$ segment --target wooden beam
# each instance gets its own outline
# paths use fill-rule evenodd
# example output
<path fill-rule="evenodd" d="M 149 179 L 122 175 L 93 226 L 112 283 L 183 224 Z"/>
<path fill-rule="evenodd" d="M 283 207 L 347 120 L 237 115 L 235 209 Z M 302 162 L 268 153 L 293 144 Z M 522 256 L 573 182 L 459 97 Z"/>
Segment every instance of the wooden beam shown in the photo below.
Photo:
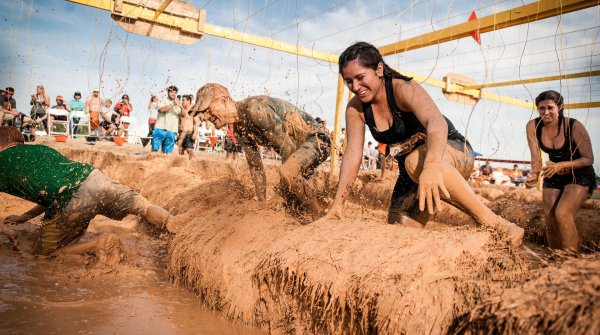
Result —
<path fill-rule="evenodd" d="M 433 45 L 471 36 L 471 33 L 478 30 L 483 33 L 527 23 L 575 11 L 599 5 L 599 0 L 543 0 L 529 4 L 463 23 L 404 40 L 379 47 L 379 49 L 383 56 L 391 55 Z"/>

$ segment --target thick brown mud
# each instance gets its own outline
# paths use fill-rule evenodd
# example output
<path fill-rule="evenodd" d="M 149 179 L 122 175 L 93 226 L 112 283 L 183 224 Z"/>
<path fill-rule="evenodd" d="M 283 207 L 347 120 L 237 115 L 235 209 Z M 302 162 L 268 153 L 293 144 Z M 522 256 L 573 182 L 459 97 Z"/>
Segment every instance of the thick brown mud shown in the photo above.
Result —
<path fill-rule="evenodd" d="M 35 293 L 34 279 L 25 274 L 13 284 L 31 300 L 53 300 L 55 290 L 77 302 L 77 284 L 86 289 L 88 281 L 115 297 L 126 296 L 119 314 L 105 314 L 115 302 L 105 297 L 92 305 L 104 306 L 89 312 L 98 315 L 85 318 L 95 333 L 105 331 L 97 325 L 125 323 L 133 333 L 145 325 L 132 323 L 126 308 L 142 300 L 179 334 L 197 326 L 192 315 L 205 315 L 201 305 L 213 311 L 223 319 L 278 334 L 323 334 L 476 333 L 496 330 L 500 333 L 546 333 L 558 329 L 560 333 L 578 333 L 570 330 L 600 331 L 597 321 L 584 321 L 597 315 L 600 308 L 594 303 L 578 306 L 553 303 L 567 299 L 574 289 L 584 301 L 596 301 L 600 291 L 598 271 L 578 271 L 596 266 L 600 236 L 597 218 L 600 213 L 600 201 L 588 201 L 577 214 L 576 220 L 587 255 L 577 257 L 553 254 L 544 247 L 541 195 L 538 191 L 475 186 L 476 191 L 493 211 L 526 229 L 526 244 L 516 250 L 494 233 L 475 226 L 470 218 L 448 204 L 422 229 L 385 224 L 386 209 L 395 179 L 379 180 L 375 175 L 365 174 L 356 183 L 343 220 L 307 225 L 288 211 L 282 199 L 273 191 L 278 180 L 277 161 L 267 162 L 268 194 L 266 203 L 256 201 L 245 162 L 226 163 L 214 155 L 203 155 L 191 162 L 183 157 L 152 156 L 127 146 L 113 153 L 114 146 L 52 145 L 71 158 L 91 164 L 179 216 L 174 235 L 161 235 L 140 224 L 135 233 L 119 231 L 131 226 L 129 219 L 107 225 L 120 229 L 103 232 L 118 235 L 119 243 L 107 238 L 108 252 L 83 257 L 72 264 L 72 259 L 36 260 L 32 266 L 42 272 L 44 278 L 69 278 L 56 281 L 49 279 L 40 285 L 45 293 Z M 321 194 L 332 194 L 324 171 L 318 170 L 311 182 Z M 9 198 L 10 207 L 0 207 L 3 216 L 28 208 Z M 195 294 L 172 305 L 165 302 L 171 294 L 191 294 Z M 555 328 L 559 318 L 570 318 L 584 324 L 570 329 L 568 321 Z M 584 274 L 548 281 L 557 272 Z M 537 323 L 524 308 L 536 302 Z M 158 268 L 152 276 L 145 273 L 146 262 Z M 0 264 L 11 264 L 13 258 L 5 258 L 5 246 Z M 148 241 L 149 248 L 139 247 L 139 241 Z M 510 301 L 511 313 L 506 313 L 505 301 Z M 562 289 L 572 281 L 578 288 Z M 15 312 L 9 317 L 20 320 Z M 117 286 L 107 285 L 116 280 Z"/>

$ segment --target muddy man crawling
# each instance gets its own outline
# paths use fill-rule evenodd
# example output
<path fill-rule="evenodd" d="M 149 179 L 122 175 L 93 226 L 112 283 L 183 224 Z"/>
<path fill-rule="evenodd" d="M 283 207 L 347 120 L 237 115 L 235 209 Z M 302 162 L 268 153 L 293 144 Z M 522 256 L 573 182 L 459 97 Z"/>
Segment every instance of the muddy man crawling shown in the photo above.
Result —
<path fill-rule="evenodd" d="M 280 184 L 278 189 L 288 202 L 297 202 L 311 213 L 317 214 L 324 210 L 324 206 L 316 197 L 312 188 L 308 185 L 307 180 L 319 165 L 327 159 L 331 146 L 329 136 L 311 116 L 285 100 L 263 96 L 250 97 L 238 102 L 234 101 L 225 87 L 215 83 L 208 83 L 198 90 L 195 104 L 191 111 L 204 113 L 205 119 L 212 122 L 217 129 L 233 122 L 233 131 L 244 151 L 259 201 L 266 200 L 266 177 L 258 145 L 273 148 L 282 158 L 283 163 L 280 172 Z"/>
<path fill-rule="evenodd" d="M 88 241 L 85 245 L 80 246 L 72 243 L 84 234 L 91 219 L 99 214 L 118 220 L 129 214 L 140 215 L 148 222 L 161 229 L 170 226 L 175 218 L 162 208 L 150 203 L 145 198 L 123 185 L 110 179 L 92 166 L 70 160 L 54 149 L 41 145 L 25 145 L 23 136 L 15 127 L 0 127 L 0 191 L 36 203 L 35 207 L 20 215 L 10 215 L 5 219 L 4 226 L 0 226 L 0 233 L 6 235 L 14 241 L 19 238 L 18 234 L 8 228 L 5 224 L 19 224 L 45 213 L 42 226 L 35 234 L 34 253 L 47 255 L 59 251 L 65 253 L 82 253 L 94 248 L 97 243 Z"/>

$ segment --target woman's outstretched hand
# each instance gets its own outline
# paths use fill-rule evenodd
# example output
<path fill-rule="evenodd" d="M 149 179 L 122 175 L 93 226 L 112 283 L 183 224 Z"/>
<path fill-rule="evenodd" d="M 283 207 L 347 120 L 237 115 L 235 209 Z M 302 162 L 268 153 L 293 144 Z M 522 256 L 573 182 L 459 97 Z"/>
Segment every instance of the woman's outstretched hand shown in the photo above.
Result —
<path fill-rule="evenodd" d="M 343 205 L 341 204 L 334 204 L 328 211 L 325 216 L 313 222 L 314 223 L 321 223 L 331 219 L 341 219 L 344 217 L 343 210 Z"/>
<path fill-rule="evenodd" d="M 440 168 L 433 165 L 427 165 L 426 163 L 419 178 L 419 207 L 421 211 L 425 210 L 425 206 L 427 203 L 428 212 L 434 215 L 434 211 L 441 208 L 440 189 L 444 195 L 449 198 L 450 196 L 443 182 L 443 174 Z"/>

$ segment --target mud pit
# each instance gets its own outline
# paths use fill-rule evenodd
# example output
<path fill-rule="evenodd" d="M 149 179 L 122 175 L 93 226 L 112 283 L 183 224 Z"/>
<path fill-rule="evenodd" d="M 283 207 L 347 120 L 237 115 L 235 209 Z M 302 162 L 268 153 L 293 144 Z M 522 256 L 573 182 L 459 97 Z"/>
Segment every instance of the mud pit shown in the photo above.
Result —
<path fill-rule="evenodd" d="M 347 208 L 346 219 L 318 225 L 302 225 L 284 209 L 282 201 L 273 191 L 278 175 L 275 162 L 267 163 L 268 199 L 266 204 L 256 202 L 245 162 L 235 167 L 208 155 L 192 162 L 180 157 L 153 157 L 133 154 L 134 149 L 124 147 L 119 153 L 111 152 L 115 147 L 87 147 L 63 149 L 52 144 L 72 159 L 93 164 L 105 173 L 138 191 L 154 202 L 181 216 L 179 233 L 158 238 L 155 231 L 137 235 L 134 240 L 145 240 L 158 250 L 147 258 L 164 269 L 175 283 L 197 294 L 203 305 L 215 311 L 224 319 L 279 334 L 344 333 L 368 334 L 431 333 L 467 333 L 492 330 L 495 325 L 502 332 L 598 333 L 600 282 L 597 247 L 600 235 L 597 218 L 600 213 L 599 201 L 588 201 L 577 217 L 587 255 L 577 258 L 549 254 L 543 246 L 541 199 L 539 192 L 488 187 L 475 189 L 493 210 L 526 228 L 526 247 L 514 250 L 490 232 L 476 228 L 468 217 L 448 205 L 422 230 L 385 224 L 385 210 L 394 182 L 392 178 L 381 181 L 366 173 L 356 184 L 354 196 Z M 153 274 L 161 280 L 148 281 L 144 269 L 148 266 L 138 264 L 140 248 L 124 252 L 126 261 L 115 265 L 99 264 L 97 256 L 84 261 L 52 260 L 43 277 L 55 277 L 58 273 L 77 274 L 98 285 L 128 269 L 127 281 L 120 279 L 121 284 L 133 282 L 139 290 L 155 290 L 168 285 L 160 270 Z M 176 310 L 187 316 L 178 319 L 188 330 L 195 327 L 192 317 L 206 313 L 193 298 L 177 304 Z M 105 317 L 90 315 L 87 322 L 114 324 L 123 317 L 114 314 Z M 317 171 L 313 183 L 325 193 L 325 172 Z M 30 290 L 33 280 L 16 283 L 23 291 Z M 75 295 L 75 286 L 66 285 L 62 293 Z M 141 324 L 128 324 L 131 330 L 143 330 Z M 556 280 L 548 280 L 557 273 L 569 273 Z M 121 287 L 105 289 L 119 296 Z M 95 302 L 100 306 L 111 304 L 105 299 Z M 2 264 L 11 264 L 11 258 L 3 257 Z M 3 216 L 9 214 L 6 207 L 1 207 Z M 134 242 L 121 238 L 126 246 Z M 249 327 L 240 332 L 249 333 Z"/>

